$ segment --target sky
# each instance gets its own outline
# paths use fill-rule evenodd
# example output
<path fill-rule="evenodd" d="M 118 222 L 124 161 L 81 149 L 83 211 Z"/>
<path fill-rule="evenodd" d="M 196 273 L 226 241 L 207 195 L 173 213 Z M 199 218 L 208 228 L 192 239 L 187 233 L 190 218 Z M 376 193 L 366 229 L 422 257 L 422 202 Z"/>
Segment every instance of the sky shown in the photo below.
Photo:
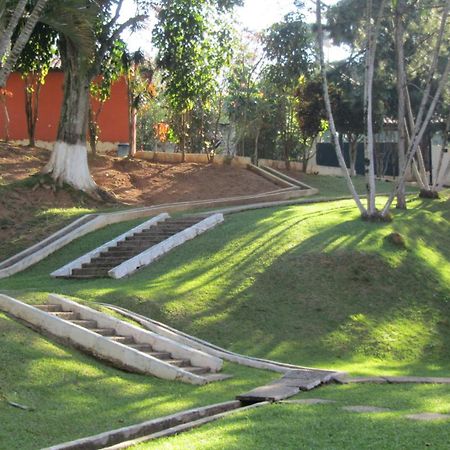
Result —
<path fill-rule="evenodd" d="M 253 31 L 260 31 L 267 28 L 272 24 L 282 20 L 285 15 L 290 12 L 295 10 L 294 0 L 245 0 L 244 7 L 235 7 L 234 16 L 237 22 L 241 24 L 241 28 Z M 131 51 L 134 51 L 140 48 L 147 54 L 153 54 L 151 47 L 151 30 L 155 22 L 155 19 L 149 21 L 148 29 L 131 34 L 127 33 L 124 37 L 128 44 Z M 345 56 L 345 52 L 334 47 L 325 48 L 326 58 L 331 60 L 340 59 Z M 125 0 L 123 11 L 127 13 L 122 15 L 125 18 L 132 16 L 134 11 L 133 0 Z M 306 14 L 308 21 L 314 21 L 314 14 Z M 323 3 L 335 3 L 336 0 L 330 0 Z M 307 0 L 304 3 L 312 5 L 312 3 Z"/>

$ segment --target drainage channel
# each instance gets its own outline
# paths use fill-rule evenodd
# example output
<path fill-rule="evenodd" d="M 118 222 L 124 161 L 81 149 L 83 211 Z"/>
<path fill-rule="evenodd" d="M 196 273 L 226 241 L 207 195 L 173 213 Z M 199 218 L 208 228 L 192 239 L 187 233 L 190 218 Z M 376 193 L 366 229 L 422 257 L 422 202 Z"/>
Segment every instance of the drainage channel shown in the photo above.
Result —
<path fill-rule="evenodd" d="M 43 450 L 90 450 L 105 449 L 112 450 L 125 449 L 144 442 L 181 433 L 227 416 L 237 411 L 246 410 L 269 404 L 269 401 L 247 402 L 236 400 L 226 402 L 193 409 L 134 425 L 110 431 L 50 447 Z"/>

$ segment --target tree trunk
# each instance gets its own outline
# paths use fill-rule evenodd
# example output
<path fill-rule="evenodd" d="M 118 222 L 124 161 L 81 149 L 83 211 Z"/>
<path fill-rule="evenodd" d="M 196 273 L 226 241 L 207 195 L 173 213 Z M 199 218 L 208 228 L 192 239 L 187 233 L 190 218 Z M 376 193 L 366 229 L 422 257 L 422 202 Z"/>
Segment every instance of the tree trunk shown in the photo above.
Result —
<path fill-rule="evenodd" d="M 11 44 L 11 36 L 19 21 L 23 14 L 22 4 L 24 0 L 20 0 L 12 17 L 10 23 L 0 39 L 0 87 L 5 86 L 7 79 L 29 39 L 39 18 L 40 18 L 48 0 L 38 0 L 21 31 L 10 52 L 8 52 L 8 49 Z M 10 26 L 11 24 L 11 35 L 8 34 Z"/>
<path fill-rule="evenodd" d="M 448 79 L 450 68 L 450 60 L 448 60 L 443 73 L 439 81 L 438 86 L 432 100 L 421 126 L 420 127 L 412 140 L 407 153 L 405 165 L 402 169 L 399 179 L 394 189 L 390 195 L 383 209 L 383 213 L 389 209 L 395 197 L 399 187 L 404 181 L 408 167 L 411 163 L 428 126 L 437 104 L 441 96 L 444 87 Z M 448 4 L 450 4 L 449 0 Z"/>
<path fill-rule="evenodd" d="M 373 84 L 375 60 L 377 41 L 382 16 L 384 8 L 385 0 L 381 0 L 380 8 L 376 20 L 375 26 L 372 25 L 372 0 L 368 0 L 368 42 L 366 59 L 365 94 L 365 115 L 367 128 L 366 161 L 368 162 L 366 170 L 367 174 L 368 198 L 368 211 L 369 217 L 376 216 L 376 203 L 375 165 L 374 144 L 373 119 Z"/>
<path fill-rule="evenodd" d="M 96 156 L 97 154 L 97 143 L 98 139 L 99 129 L 97 122 L 97 115 L 92 104 L 90 104 L 89 107 L 89 113 L 88 111 L 89 119 L 88 126 L 90 147 L 93 155 Z"/>
<path fill-rule="evenodd" d="M 349 148 L 350 170 L 350 176 L 355 178 L 356 174 L 356 169 L 357 147 L 357 136 L 352 134 L 348 135 L 349 144 Z"/>
<path fill-rule="evenodd" d="M 28 74 L 25 79 L 25 109 L 26 115 L 27 129 L 29 141 L 29 146 L 34 148 L 35 144 L 35 133 L 36 125 L 38 117 L 39 101 L 40 92 L 41 88 L 41 84 L 38 78 L 35 74 Z"/>
<path fill-rule="evenodd" d="M 130 143 L 129 156 L 133 158 L 135 157 L 137 149 L 137 116 L 138 112 L 134 105 L 131 109 L 130 128 Z"/>
<path fill-rule="evenodd" d="M 258 161 L 259 157 L 258 152 L 259 154 L 259 147 L 258 149 L 259 144 L 259 140 L 261 128 L 262 127 L 258 127 L 256 131 L 255 139 L 254 152 L 253 159 L 253 163 L 254 165 L 258 165 Z"/>
<path fill-rule="evenodd" d="M 67 183 L 76 189 L 89 193 L 93 193 L 97 190 L 97 186 L 91 176 L 89 170 L 87 158 L 87 136 L 88 114 L 90 99 L 89 90 L 91 79 L 86 68 L 86 62 L 80 56 L 76 46 L 67 39 L 61 39 L 61 56 L 65 70 L 63 103 L 62 105 L 57 138 L 50 161 L 44 169 L 44 173 L 51 173 L 52 178 L 59 184 Z"/>
<path fill-rule="evenodd" d="M 402 17 L 404 9 L 404 0 L 398 0 L 396 5 L 395 14 L 395 41 L 397 61 L 397 83 L 398 105 L 398 161 L 399 173 L 401 167 L 405 165 L 406 142 L 405 117 L 405 93 L 407 88 L 406 79 L 404 51 L 404 47 L 403 43 L 404 37 L 403 19 Z M 406 200 L 405 183 L 402 183 L 399 187 L 397 194 L 397 201 L 396 208 L 401 209 L 407 209 Z"/>
<path fill-rule="evenodd" d="M 362 202 L 355 188 L 352 180 L 349 174 L 339 141 L 338 135 L 336 131 L 333 114 L 331 109 L 331 105 L 328 88 L 328 83 L 325 70 L 325 65 L 323 47 L 323 30 L 321 18 L 321 10 L 322 2 L 317 0 L 316 5 L 317 40 L 320 67 L 325 104 L 330 127 L 330 131 L 334 141 L 336 153 L 339 163 L 348 187 L 355 202 L 362 216 L 363 217 L 367 217 L 367 211 Z"/>
<path fill-rule="evenodd" d="M 0 93 L 0 101 L 2 105 L 3 112 L 4 118 L 4 125 L 5 141 L 9 143 L 9 129 L 10 119 L 7 107 L 6 99 L 6 95 L 1 95 Z"/>

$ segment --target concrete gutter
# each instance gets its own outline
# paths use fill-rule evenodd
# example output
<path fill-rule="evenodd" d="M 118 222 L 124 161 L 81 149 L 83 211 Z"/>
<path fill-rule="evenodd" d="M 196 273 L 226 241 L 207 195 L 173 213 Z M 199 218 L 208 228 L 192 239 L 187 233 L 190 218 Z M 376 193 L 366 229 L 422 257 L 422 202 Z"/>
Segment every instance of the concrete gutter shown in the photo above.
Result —
<path fill-rule="evenodd" d="M 73 269 L 81 268 L 84 263 L 88 263 L 102 252 L 107 250 L 108 248 L 116 246 L 120 242 L 124 241 L 128 237 L 134 234 L 150 228 L 155 225 L 166 220 L 170 217 L 168 213 L 162 213 L 155 217 L 132 229 L 112 240 L 93 250 L 51 273 L 52 277 L 70 276 Z"/>
<path fill-rule="evenodd" d="M 104 449 L 115 450 L 128 448 L 134 445 L 158 438 L 168 436 L 192 429 L 204 424 L 224 417 L 232 413 L 268 404 L 267 402 L 256 404 L 251 406 L 243 407 L 240 401 L 235 400 L 222 403 L 196 408 L 129 426 L 109 431 L 88 437 L 49 447 L 43 450 L 91 450 Z"/>
<path fill-rule="evenodd" d="M 162 242 L 153 246 L 141 253 L 108 271 L 108 275 L 113 278 L 118 279 L 122 278 L 133 273 L 139 269 L 147 266 L 160 257 L 180 245 L 213 228 L 224 220 L 223 214 L 214 214 L 200 221 L 192 226 L 185 229 L 180 232 L 175 234 Z"/>

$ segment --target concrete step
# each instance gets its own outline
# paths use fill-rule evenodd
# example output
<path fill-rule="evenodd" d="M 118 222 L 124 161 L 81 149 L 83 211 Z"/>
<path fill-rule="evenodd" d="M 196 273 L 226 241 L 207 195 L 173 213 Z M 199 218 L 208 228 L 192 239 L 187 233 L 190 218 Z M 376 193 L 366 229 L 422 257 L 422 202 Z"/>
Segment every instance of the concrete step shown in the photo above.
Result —
<path fill-rule="evenodd" d="M 134 344 L 135 342 L 134 338 L 129 336 L 113 335 L 115 336 L 109 336 L 108 338 L 118 343 L 124 344 L 125 345 Z"/>
<path fill-rule="evenodd" d="M 97 322 L 93 320 L 88 320 L 78 319 L 76 320 L 69 320 L 73 323 L 76 324 L 85 328 L 94 329 L 92 328 L 97 328 Z"/>
<path fill-rule="evenodd" d="M 220 371 L 222 363 L 220 359 L 162 336 L 157 333 L 150 332 L 60 296 L 53 294 L 49 296 L 49 303 L 59 305 L 61 308 L 37 308 L 7 296 L 0 294 L 0 308 L 4 311 L 11 314 L 50 335 L 61 339 L 101 359 L 106 360 L 120 368 L 169 380 L 177 380 L 197 385 L 202 385 L 219 379 L 209 376 Z M 63 311 L 46 311 L 42 309 L 60 309 Z M 208 379 L 201 375 L 208 374 Z"/>
<path fill-rule="evenodd" d="M 170 364 L 179 367 L 190 367 L 190 361 L 186 359 L 172 359 L 168 360 L 169 365 Z"/>
<path fill-rule="evenodd" d="M 111 268 L 116 266 L 116 260 L 114 261 L 100 259 L 96 261 L 92 261 L 88 263 L 84 263 L 81 268 L 83 269 L 88 268 L 102 268 L 106 270 L 108 270 Z"/>
<path fill-rule="evenodd" d="M 72 272 L 72 276 L 97 277 L 104 277 L 108 276 L 108 272 L 107 270 L 86 268 L 84 269 L 73 269 Z"/>
<path fill-rule="evenodd" d="M 92 331 L 103 336 L 108 337 L 114 336 L 116 333 L 114 329 L 110 328 L 93 328 L 89 330 Z"/>
<path fill-rule="evenodd" d="M 205 374 L 211 371 L 207 368 L 191 366 L 184 366 L 186 367 L 182 367 L 182 369 L 189 372 L 197 375 L 204 374 Z"/>
<path fill-rule="evenodd" d="M 41 310 L 41 311 L 50 312 L 62 312 L 62 309 L 60 305 L 46 304 L 42 304 L 44 305 L 34 305 L 34 307 Z"/>
<path fill-rule="evenodd" d="M 64 320 L 66 320 L 70 321 L 80 319 L 80 315 L 77 313 L 70 311 L 63 311 L 61 312 L 50 312 L 50 314 L 60 318 Z"/>
<path fill-rule="evenodd" d="M 105 254 L 105 256 L 103 256 L 97 257 L 92 259 L 90 263 L 94 264 L 99 262 L 100 263 L 104 263 L 113 264 L 119 261 L 123 261 L 124 257 L 117 255 L 116 257 L 114 254 L 110 255 L 109 254 Z M 131 255 L 129 254 L 124 258 L 127 258 Z"/>

